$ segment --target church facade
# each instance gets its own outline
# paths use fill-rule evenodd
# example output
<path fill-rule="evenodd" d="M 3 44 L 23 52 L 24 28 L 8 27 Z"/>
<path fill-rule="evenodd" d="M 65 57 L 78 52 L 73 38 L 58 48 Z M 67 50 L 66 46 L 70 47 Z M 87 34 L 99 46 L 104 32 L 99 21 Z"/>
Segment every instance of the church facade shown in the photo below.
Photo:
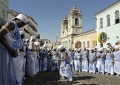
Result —
<path fill-rule="evenodd" d="M 74 40 L 73 42 L 74 38 L 73 40 L 74 36 L 75 36 L 81 33 L 82 33 L 82 16 L 81 12 L 77 10 L 76 6 L 74 5 L 72 9 L 69 13 L 68 17 L 65 16 L 62 21 L 61 24 L 61 44 L 64 44 L 62 45 L 68 49 L 69 48 L 73 48 L 73 46 Z"/>
<path fill-rule="evenodd" d="M 70 48 L 74 49 L 75 48 L 79 49 L 77 48 L 81 49 L 88 48 L 92 48 L 96 46 L 97 44 L 97 33 L 95 29 L 90 30 L 86 32 L 82 32 L 82 15 L 81 11 L 78 11 L 75 5 L 74 5 L 70 12 L 69 13 L 68 17 L 65 16 L 62 21 L 61 24 L 61 43 L 64 47 L 68 49 Z"/>

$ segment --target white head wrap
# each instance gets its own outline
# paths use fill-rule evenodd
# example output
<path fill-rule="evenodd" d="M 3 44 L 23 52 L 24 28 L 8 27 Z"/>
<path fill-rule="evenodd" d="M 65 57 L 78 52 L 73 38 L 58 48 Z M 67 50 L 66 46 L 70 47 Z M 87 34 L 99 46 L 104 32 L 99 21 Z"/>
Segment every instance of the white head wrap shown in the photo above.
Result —
<path fill-rule="evenodd" d="M 63 45 L 59 45 L 58 48 L 60 50 L 64 48 L 64 46 Z"/>
<path fill-rule="evenodd" d="M 24 22 L 25 24 L 29 23 L 29 22 L 28 18 L 24 15 L 23 14 L 19 14 L 18 16 L 13 19 L 17 18 Z"/>
<path fill-rule="evenodd" d="M 48 46 L 47 45 L 46 42 L 43 46 L 44 48 Z"/>
<path fill-rule="evenodd" d="M 40 42 L 36 41 L 35 44 L 36 46 L 40 45 Z"/>
<path fill-rule="evenodd" d="M 42 49 L 42 47 L 39 48 Z"/>
<path fill-rule="evenodd" d="M 29 39 L 28 38 L 24 41 L 28 41 Z"/>
<path fill-rule="evenodd" d="M 34 39 L 36 39 L 36 36 L 31 36 L 30 38 L 30 42 Z"/>
<path fill-rule="evenodd" d="M 24 31 L 20 31 L 20 35 L 24 34 Z"/>
<path fill-rule="evenodd" d="M 119 46 L 117 45 L 114 46 L 115 49 L 119 49 Z"/>

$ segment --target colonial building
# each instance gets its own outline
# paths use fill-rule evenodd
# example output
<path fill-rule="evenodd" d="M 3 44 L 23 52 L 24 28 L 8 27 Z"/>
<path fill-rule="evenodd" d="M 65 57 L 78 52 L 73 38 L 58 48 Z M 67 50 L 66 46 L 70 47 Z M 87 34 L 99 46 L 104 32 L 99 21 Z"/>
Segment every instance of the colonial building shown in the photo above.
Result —
<path fill-rule="evenodd" d="M 81 33 L 82 33 L 82 16 L 81 12 L 77 10 L 76 6 L 74 5 L 72 9 L 69 13 L 68 17 L 64 17 L 61 23 L 61 44 L 63 44 L 68 50 L 68 48 L 72 48 L 73 44 L 73 37 Z"/>
<path fill-rule="evenodd" d="M 73 49 L 74 48 L 78 48 L 82 49 L 87 48 L 92 48 L 96 47 L 97 43 L 97 33 L 95 29 L 90 30 L 85 32 L 82 32 L 82 33 L 73 37 L 74 39 Z"/>
<path fill-rule="evenodd" d="M 97 46 L 100 47 L 100 44 L 103 44 L 104 47 L 107 43 L 111 43 L 112 45 L 117 41 L 119 41 L 120 43 L 120 31 L 119 33 L 120 27 L 120 0 L 118 0 L 118 1 L 114 3 L 106 8 L 95 14 L 96 21 L 97 31 L 98 36 L 97 34 L 98 39 L 97 42 Z"/>
<path fill-rule="evenodd" d="M 29 26 L 21 28 L 20 30 L 26 31 L 25 32 L 25 37 L 28 38 L 33 35 L 38 36 L 37 29 L 36 28 L 37 24 L 32 17 L 28 16 L 29 15 L 26 15 L 30 22 Z M 20 13 L 13 10 L 9 9 L 8 14 L 8 21 L 9 21 L 15 17 L 19 14 L 20 14 Z"/>
<path fill-rule="evenodd" d="M 97 42 L 97 34 L 95 29 L 90 30 L 86 32 L 82 32 L 82 14 L 80 10 L 79 12 L 76 8 L 76 6 L 73 6 L 72 10 L 70 11 L 68 17 L 64 17 L 61 24 L 61 45 L 62 43 L 65 47 L 65 48 L 69 49 L 67 48 L 80 48 L 82 49 L 86 47 L 87 48 L 92 48 L 96 46 Z"/>
<path fill-rule="evenodd" d="M 1 26 L 7 21 L 8 15 L 8 0 L 0 0 L 0 26 Z"/>

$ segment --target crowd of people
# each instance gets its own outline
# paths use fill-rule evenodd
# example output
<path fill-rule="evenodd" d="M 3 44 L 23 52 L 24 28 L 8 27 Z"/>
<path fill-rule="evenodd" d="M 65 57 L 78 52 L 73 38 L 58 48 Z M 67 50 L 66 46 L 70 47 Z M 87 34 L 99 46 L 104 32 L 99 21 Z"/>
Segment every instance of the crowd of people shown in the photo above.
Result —
<path fill-rule="evenodd" d="M 106 47 L 94 48 L 84 48 L 84 50 L 78 49 L 67 49 L 62 45 L 58 46 L 58 48 L 54 48 L 50 49 L 47 48 L 47 44 L 44 44 L 41 48 L 40 46 L 40 42 L 36 41 L 36 36 L 32 36 L 28 39 L 23 39 L 25 38 L 24 31 L 21 31 L 18 29 L 28 24 L 30 22 L 29 21 L 25 15 L 21 14 L 18 15 L 18 16 L 13 19 L 9 22 L 6 23 L 0 30 L 0 85 L 22 85 L 23 81 L 26 77 L 33 77 L 40 71 L 50 71 L 59 70 L 59 72 L 62 80 L 63 79 L 66 77 L 67 77 L 69 82 L 71 82 L 73 81 L 73 77 L 77 77 L 75 74 L 76 70 L 78 72 L 84 72 L 82 71 L 89 72 L 114 75 L 120 76 L 120 46 L 116 42 L 115 45 L 113 46 L 112 47 L 109 43 Z"/>
<path fill-rule="evenodd" d="M 112 46 L 111 45 L 109 42 L 106 46 L 98 48 L 97 47 L 93 48 L 84 48 L 84 50 L 78 49 L 73 49 L 75 50 L 68 49 L 68 50 L 63 47 L 65 46 L 60 45 L 58 48 L 58 52 L 59 54 L 58 58 L 56 58 L 57 61 L 61 61 L 59 71 L 60 69 L 60 74 L 62 77 L 60 78 L 64 79 L 66 76 L 70 82 L 73 80 L 73 77 L 78 77 L 75 74 L 76 70 L 78 72 L 87 72 L 91 73 L 91 72 L 96 74 L 100 73 L 98 74 L 105 74 L 117 76 L 120 76 L 120 45 L 118 45 L 118 42 L 114 42 L 116 43 Z"/>

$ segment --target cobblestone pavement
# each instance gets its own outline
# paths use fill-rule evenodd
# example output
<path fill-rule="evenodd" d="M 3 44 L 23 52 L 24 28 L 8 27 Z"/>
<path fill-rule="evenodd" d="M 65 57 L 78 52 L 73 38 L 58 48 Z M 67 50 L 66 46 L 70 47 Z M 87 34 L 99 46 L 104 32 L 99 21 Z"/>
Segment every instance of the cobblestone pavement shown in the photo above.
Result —
<path fill-rule="evenodd" d="M 23 81 L 23 85 L 120 85 L 120 76 L 114 76 L 106 74 L 105 75 L 99 74 L 90 73 L 82 72 L 76 72 L 77 77 L 73 78 L 73 82 L 67 82 L 67 79 L 63 80 L 60 80 L 59 73 L 58 71 L 55 71 L 51 72 L 40 72 L 36 75 L 35 76 L 35 77 L 30 78 L 29 76 L 27 79 Z"/>

